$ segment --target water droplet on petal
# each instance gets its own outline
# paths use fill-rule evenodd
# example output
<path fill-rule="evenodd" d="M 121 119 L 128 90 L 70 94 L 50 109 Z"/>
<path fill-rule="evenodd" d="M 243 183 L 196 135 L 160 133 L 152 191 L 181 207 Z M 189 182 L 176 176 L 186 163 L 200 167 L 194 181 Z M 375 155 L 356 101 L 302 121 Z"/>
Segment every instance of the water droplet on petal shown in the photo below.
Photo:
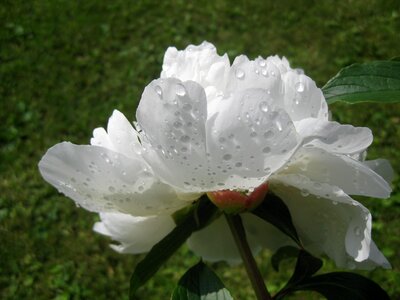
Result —
<path fill-rule="evenodd" d="M 175 121 L 173 124 L 173 125 L 175 128 L 179 128 L 182 127 L 182 123 L 178 121 Z"/>
<path fill-rule="evenodd" d="M 305 87 L 304 83 L 300 82 L 299 82 L 295 84 L 295 87 L 296 91 L 300 93 L 304 92 L 305 88 Z"/>
<path fill-rule="evenodd" d="M 158 85 L 156 85 L 154 89 L 155 89 L 155 92 L 160 96 L 158 97 L 162 98 L 162 88 Z"/>
<path fill-rule="evenodd" d="M 269 107 L 267 102 L 264 101 L 260 103 L 259 106 L 260 110 L 265 113 L 267 113 L 269 111 Z"/>
<path fill-rule="evenodd" d="M 186 91 L 185 87 L 181 84 L 177 84 L 176 87 L 176 95 L 180 96 L 182 97 L 186 95 Z"/>
<path fill-rule="evenodd" d="M 309 190 L 303 189 L 301 191 L 301 195 L 304 197 L 306 197 L 310 195 L 311 194 L 307 191 Z"/>
<path fill-rule="evenodd" d="M 356 226 L 354 229 L 354 232 L 356 236 L 359 236 L 361 234 L 361 230 L 360 227 Z"/>
<path fill-rule="evenodd" d="M 259 66 L 264 67 L 265 67 L 266 63 L 265 60 L 261 59 L 260 61 L 259 59 Z"/>
<path fill-rule="evenodd" d="M 244 71 L 238 68 L 237 70 L 236 68 L 235 74 L 238 79 L 244 79 L 245 75 Z"/>
<path fill-rule="evenodd" d="M 113 186 L 109 186 L 108 190 L 111 192 L 115 192 L 115 188 Z"/>
<path fill-rule="evenodd" d="M 271 152 L 271 148 L 269 147 L 265 147 L 265 149 L 264 147 L 262 151 L 265 153 L 270 153 Z"/>
<path fill-rule="evenodd" d="M 223 159 L 227 161 L 231 159 L 232 157 L 232 155 L 230 154 L 225 154 L 223 157 Z"/>
<path fill-rule="evenodd" d="M 180 139 L 182 142 L 186 143 L 190 141 L 190 137 L 188 135 L 183 135 Z"/>
<path fill-rule="evenodd" d="M 274 135 L 274 133 L 270 130 L 268 131 L 267 131 L 263 134 L 264 138 L 268 139 L 273 137 Z"/>
<path fill-rule="evenodd" d="M 238 162 L 234 165 L 239 168 L 240 167 L 242 166 L 242 163 L 240 162 Z"/>

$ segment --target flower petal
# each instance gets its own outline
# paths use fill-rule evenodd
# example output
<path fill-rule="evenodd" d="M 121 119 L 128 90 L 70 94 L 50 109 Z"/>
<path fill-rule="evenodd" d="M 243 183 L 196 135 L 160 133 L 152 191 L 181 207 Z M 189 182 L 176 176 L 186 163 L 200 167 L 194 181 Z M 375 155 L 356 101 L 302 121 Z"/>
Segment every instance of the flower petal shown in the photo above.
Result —
<path fill-rule="evenodd" d="M 211 179 L 207 174 L 207 165 L 205 133 L 205 124 L 207 113 L 207 102 L 204 90 L 199 84 L 190 81 L 182 82 L 177 79 L 170 78 L 163 80 L 155 80 L 146 87 L 137 110 L 137 120 L 142 130 L 141 139 L 143 144 L 148 144 L 147 150 L 143 155 L 158 176 L 165 182 L 187 192 L 201 191 L 210 186 Z"/>
<path fill-rule="evenodd" d="M 188 241 L 189 248 L 205 260 L 210 262 L 225 261 L 232 265 L 237 264 L 241 262 L 241 258 L 225 218 L 221 217 L 205 228 L 192 234 Z M 249 213 L 245 213 L 241 215 L 246 234 L 246 238 L 253 253 L 255 255 L 264 247 L 274 251 L 285 245 L 292 245 L 293 243 L 275 227 L 254 215 Z"/>
<path fill-rule="evenodd" d="M 387 182 L 380 176 L 368 167 L 364 163 L 344 155 L 335 155 L 327 152 L 321 149 L 311 148 L 302 148 L 292 157 L 291 162 L 278 174 L 296 174 L 303 175 L 316 182 L 327 183 L 331 185 L 340 187 L 346 194 L 353 195 L 361 195 L 373 197 L 386 198 L 390 196 L 391 189 Z"/>
<path fill-rule="evenodd" d="M 156 179 L 146 163 L 139 157 L 135 159 L 130 158 L 102 147 L 75 145 L 67 142 L 63 142 L 50 148 L 39 163 L 39 168 L 44 179 L 54 186 L 60 191 L 75 201 L 79 205 L 90 211 L 99 212 L 103 211 L 128 213 L 136 215 L 170 214 L 186 205 L 188 203 L 177 199 L 177 195 L 172 188 L 160 182 Z"/>
<path fill-rule="evenodd" d="M 227 77 L 230 67 L 230 63 L 227 54 L 220 56 L 217 54 L 215 46 L 208 42 L 204 42 L 198 46 L 190 45 L 184 51 L 179 51 L 174 47 L 169 47 L 164 55 L 163 69 L 161 73 L 161 78 L 177 78 L 183 81 L 195 81 L 206 89 L 209 87 L 213 87 L 218 90 L 222 90 L 225 88 Z"/>
<path fill-rule="evenodd" d="M 294 121 L 298 121 L 307 118 L 317 118 L 323 120 L 328 120 L 328 107 L 322 92 L 316 85 L 314 81 L 307 76 L 294 71 L 290 71 L 281 76 L 284 83 L 284 102 L 286 110 Z"/>
<path fill-rule="evenodd" d="M 392 181 L 394 176 L 394 172 L 392 167 L 391 166 L 389 161 L 384 159 L 375 159 L 377 160 L 364 161 L 363 164 L 371 169 L 378 174 L 383 178 L 390 184 Z"/>
<path fill-rule="evenodd" d="M 211 165 L 217 168 L 215 176 L 220 188 L 229 189 L 250 189 L 260 185 L 274 172 L 287 162 L 299 145 L 300 141 L 293 124 L 285 111 L 275 105 L 275 101 L 265 89 L 251 89 L 233 94 L 231 98 L 220 99 L 219 109 L 207 122 L 207 151 L 210 155 Z"/>
<path fill-rule="evenodd" d="M 118 241 L 121 245 L 109 245 L 116 251 L 122 253 L 128 253 L 135 254 L 148 252 L 151 248 L 173 230 L 175 226 L 173 219 L 169 216 L 164 216 L 136 217 L 127 214 L 117 213 L 100 213 L 101 222 L 96 222 L 94 225 L 93 230 L 103 235 L 110 236 L 113 240 Z"/>
<path fill-rule="evenodd" d="M 305 143 L 304 147 L 317 147 L 333 153 L 340 153 L 348 155 L 357 154 L 363 151 L 372 143 L 373 137 L 370 129 L 365 127 L 354 127 L 350 125 L 343 125 L 336 122 L 332 122 L 321 119 L 315 119 L 309 118 L 295 123 L 297 131 L 304 139 L 308 143 Z"/>
<path fill-rule="evenodd" d="M 337 266 L 351 268 L 354 266 L 354 261 L 358 262 L 362 262 L 369 259 L 370 254 L 371 236 L 371 216 L 368 210 L 361 204 L 353 200 L 348 196 L 339 188 L 323 183 L 316 183 L 301 175 L 284 175 L 276 176 L 270 183 L 271 190 L 284 200 L 290 211 L 296 228 L 306 248 L 315 253 L 324 252 L 336 262 Z"/>

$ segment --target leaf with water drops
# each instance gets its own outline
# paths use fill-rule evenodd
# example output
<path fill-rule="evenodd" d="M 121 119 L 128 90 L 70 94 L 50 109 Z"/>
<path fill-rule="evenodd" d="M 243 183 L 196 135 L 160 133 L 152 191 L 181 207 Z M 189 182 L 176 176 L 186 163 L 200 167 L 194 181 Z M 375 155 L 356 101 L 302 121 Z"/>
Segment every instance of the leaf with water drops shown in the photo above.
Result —
<path fill-rule="evenodd" d="M 349 103 L 368 102 L 379 102 L 383 103 L 396 102 L 400 102 L 400 61 L 394 60 L 389 61 L 378 61 L 360 64 L 354 64 L 344 68 L 334 77 L 328 81 L 322 90 L 328 103 L 333 103 L 337 101 L 344 101 Z"/>

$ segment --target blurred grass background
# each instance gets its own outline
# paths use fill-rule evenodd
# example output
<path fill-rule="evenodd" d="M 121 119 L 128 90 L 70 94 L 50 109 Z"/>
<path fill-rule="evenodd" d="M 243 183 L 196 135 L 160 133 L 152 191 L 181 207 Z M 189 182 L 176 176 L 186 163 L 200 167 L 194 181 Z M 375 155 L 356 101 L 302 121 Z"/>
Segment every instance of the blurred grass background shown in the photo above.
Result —
<path fill-rule="evenodd" d="M 159 1 L 15 1 L 3 0 L 0 6 L 0 211 L 0 299 L 127 299 L 130 273 L 141 257 L 118 255 L 108 247 L 109 240 L 94 233 L 91 228 L 98 216 L 75 207 L 72 201 L 60 195 L 40 177 L 36 165 L 46 149 L 58 142 L 65 140 L 87 145 L 94 127 L 104 126 L 115 107 L 132 120 L 141 93 L 146 85 L 160 74 L 164 50 L 172 44 L 181 49 L 190 43 L 198 44 L 206 39 L 216 45 L 220 54 L 227 52 L 231 59 L 242 52 L 253 58 L 277 54 L 286 56 L 294 67 L 300 67 L 321 86 L 341 68 L 351 63 L 391 58 L 400 54 L 400 5 L 398 1 L 361 0 L 333 1 Z M 400 299 L 400 180 L 396 175 L 392 199 L 384 200 L 363 198 L 359 200 L 369 207 L 374 217 L 373 237 L 393 266 L 392 270 L 377 270 L 361 273 L 380 283 L 394 299 Z M 400 105 L 361 104 L 356 106 L 333 104 L 331 108 L 334 118 L 340 122 L 370 127 L 376 137 L 367 158 L 385 157 L 390 160 L 395 170 L 400 168 Z M 198 260 L 187 248 L 183 247 L 140 292 L 141 299 L 168 299 L 174 285 L 186 269 Z M 219 263 L 212 265 L 237 299 L 254 299 L 243 269 Z M 257 258 L 263 273 L 267 274 L 270 290 L 276 291 L 288 277 L 293 263 L 287 262 L 287 272 L 277 273 L 271 269 L 268 251 Z M 296 299 L 319 298 L 303 292 Z M 333 264 L 327 260 L 324 271 L 335 270 Z"/>

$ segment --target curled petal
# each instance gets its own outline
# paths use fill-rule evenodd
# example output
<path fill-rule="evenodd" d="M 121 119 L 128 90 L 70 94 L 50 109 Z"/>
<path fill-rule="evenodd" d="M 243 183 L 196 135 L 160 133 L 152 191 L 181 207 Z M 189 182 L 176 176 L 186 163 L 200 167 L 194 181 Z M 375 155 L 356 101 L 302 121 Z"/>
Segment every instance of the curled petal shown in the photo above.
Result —
<path fill-rule="evenodd" d="M 183 81 L 195 81 L 205 88 L 212 87 L 218 90 L 222 90 L 225 88 L 227 77 L 230 67 L 229 59 L 227 55 L 220 56 L 217 54 L 215 46 L 208 42 L 204 42 L 198 46 L 190 45 L 184 51 L 179 51 L 174 47 L 169 47 L 164 55 L 163 69 L 161 73 L 161 78 L 177 78 Z"/>
<path fill-rule="evenodd" d="M 371 216 L 368 210 L 361 204 L 355 201 L 345 194 L 340 188 L 326 184 L 312 181 L 305 177 L 300 175 L 284 175 L 276 176 L 270 183 L 271 188 L 280 197 L 284 200 L 290 211 L 295 225 L 300 237 L 306 248 L 315 253 L 324 253 L 334 260 L 339 267 L 353 268 L 356 262 L 361 262 L 368 261 L 376 266 L 377 261 L 370 259 L 371 247 Z"/>
<path fill-rule="evenodd" d="M 295 123 L 297 131 L 303 138 L 305 142 L 304 147 L 317 147 L 333 153 L 337 153 L 349 155 L 362 153 L 372 142 L 373 137 L 370 129 L 365 127 L 354 127 L 350 125 L 343 125 L 336 122 L 332 122 L 320 119 L 313 119 L 309 118 Z"/>
<path fill-rule="evenodd" d="M 184 206 L 188 203 L 178 199 L 176 194 L 172 188 L 160 182 L 153 174 L 141 157 L 134 159 L 101 147 L 93 146 L 81 146 L 63 142 L 50 148 L 39 163 L 39 168 L 43 177 L 60 191 L 75 201 L 77 205 L 81 206 L 90 211 L 99 212 L 121 212 L 139 216 L 141 215 L 170 214 Z"/>
<path fill-rule="evenodd" d="M 173 219 L 169 216 L 160 216 L 138 217 L 126 214 L 118 213 L 100 213 L 101 222 L 98 222 L 94 224 L 93 230 L 101 234 L 111 237 L 113 240 L 118 241 L 121 245 L 109 245 L 116 251 L 122 253 L 128 253 L 135 254 L 148 252 L 151 248 L 169 233 L 175 226 Z"/>
<path fill-rule="evenodd" d="M 346 194 L 353 195 L 361 195 L 382 198 L 386 198 L 390 196 L 391 189 L 387 182 L 364 163 L 344 155 L 335 155 L 321 149 L 313 148 L 302 148 L 292 157 L 291 162 L 278 174 L 297 174 L 305 176 L 316 182 L 327 183 L 331 185 L 340 187 Z"/>

